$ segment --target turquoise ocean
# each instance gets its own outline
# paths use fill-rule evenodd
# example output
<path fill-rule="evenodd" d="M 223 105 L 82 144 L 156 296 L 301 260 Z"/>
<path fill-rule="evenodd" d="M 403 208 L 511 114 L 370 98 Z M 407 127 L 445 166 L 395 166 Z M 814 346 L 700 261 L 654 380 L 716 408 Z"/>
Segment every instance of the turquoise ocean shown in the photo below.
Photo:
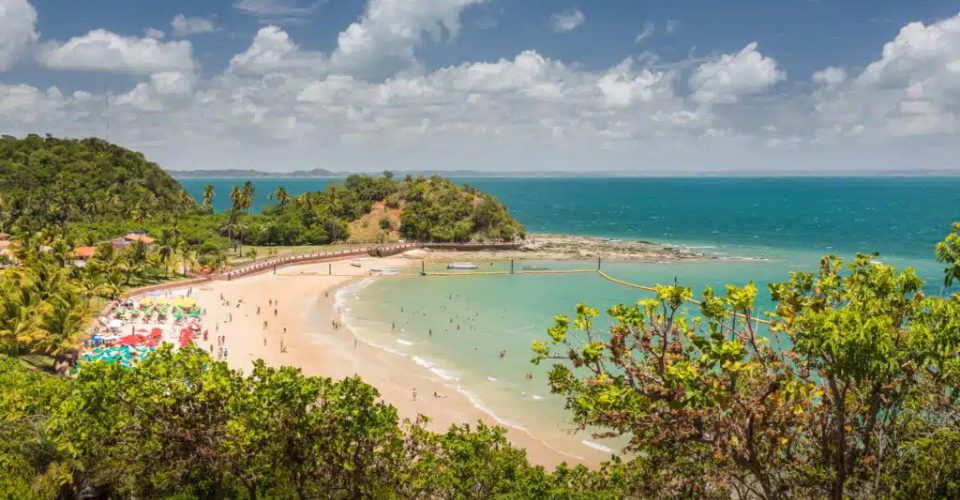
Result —
<path fill-rule="evenodd" d="M 878 252 L 882 261 L 902 267 L 911 265 L 927 282 L 927 294 L 942 294 L 942 266 L 933 260 L 933 247 L 960 218 L 960 178 L 930 177 L 863 178 L 458 178 L 500 198 L 531 233 L 576 234 L 623 240 L 645 240 L 679 246 L 722 259 L 679 263 L 603 263 L 606 272 L 629 281 L 650 284 L 677 282 L 701 290 L 705 285 L 720 289 L 727 283 L 742 285 L 752 280 L 760 287 L 759 308 L 771 307 L 766 284 L 786 280 L 792 270 L 814 270 L 821 256 L 831 254 L 850 259 L 856 252 Z M 630 304 L 645 296 L 640 292 L 607 282 L 593 274 L 541 276 L 366 279 L 340 290 L 337 302 L 351 328 L 362 340 L 408 357 L 444 379 L 504 425 L 555 443 L 569 454 L 593 453 L 604 445 L 615 448 L 617 443 L 600 443 L 583 433 L 571 437 L 562 400 L 550 394 L 545 378 L 547 366 L 531 366 L 530 342 L 544 338 L 555 314 L 570 314 L 581 300 L 602 310 L 616 303 Z M 292 194 L 323 188 L 330 180 L 257 179 L 255 210 L 270 204 L 265 196 L 281 184 Z M 216 186 L 215 209 L 225 209 L 231 185 L 243 183 L 238 179 L 182 179 L 183 186 L 198 199 L 207 183 Z M 597 263 L 518 263 L 551 267 L 591 267 Z M 477 263 L 490 270 L 506 264 Z"/>

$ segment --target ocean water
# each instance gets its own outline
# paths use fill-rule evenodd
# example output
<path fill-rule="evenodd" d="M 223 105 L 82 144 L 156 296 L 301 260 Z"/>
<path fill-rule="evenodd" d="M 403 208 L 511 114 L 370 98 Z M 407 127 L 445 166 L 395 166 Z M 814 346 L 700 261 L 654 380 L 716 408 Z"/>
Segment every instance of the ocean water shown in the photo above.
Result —
<path fill-rule="evenodd" d="M 814 270 L 821 255 L 834 254 L 850 259 L 856 252 L 880 252 L 880 259 L 898 266 L 913 266 L 927 282 L 927 294 L 942 293 L 942 266 L 933 260 L 933 245 L 944 237 L 953 221 L 960 221 L 960 178 L 877 178 L 539 179 L 493 178 L 461 179 L 497 196 L 531 232 L 578 234 L 617 239 L 665 242 L 722 258 L 714 261 L 671 263 L 603 263 L 606 272 L 629 281 L 650 284 L 677 282 L 701 290 L 705 285 L 721 290 L 726 283 L 741 285 L 753 280 L 760 289 L 758 308 L 771 308 L 767 284 L 786 280 L 791 270 Z M 442 378 L 514 432 L 531 432 L 573 454 L 594 453 L 598 445 L 616 449 L 618 442 L 597 443 L 586 433 L 571 435 L 563 401 L 549 393 L 545 375 L 549 365 L 532 366 L 530 344 L 534 339 L 544 339 L 555 314 L 570 314 L 581 300 L 603 310 L 617 303 L 632 304 L 646 294 L 616 285 L 591 274 L 440 278 L 405 277 L 364 280 L 338 292 L 338 305 L 351 328 L 363 340 L 409 357 Z M 293 194 L 325 185 L 327 180 L 257 180 L 258 198 L 282 183 Z M 518 262 L 517 266 L 594 267 L 596 263 Z M 182 182 L 192 194 L 199 195 L 207 180 Z M 230 180 L 216 180 L 217 193 L 229 193 Z M 485 269 L 505 268 L 505 264 L 478 263 Z M 597 327 L 602 331 L 607 324 L 601 318 Z"/>

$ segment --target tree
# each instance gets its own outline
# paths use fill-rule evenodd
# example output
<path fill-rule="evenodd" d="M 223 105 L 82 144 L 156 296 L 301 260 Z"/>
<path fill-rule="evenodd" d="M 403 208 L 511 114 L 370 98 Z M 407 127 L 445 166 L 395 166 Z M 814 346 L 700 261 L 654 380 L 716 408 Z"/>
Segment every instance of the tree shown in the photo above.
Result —
<path fill-rule="evenodd" d="M 203 197 L 203 201 L 204 207 L 208 210 L 212 210 L 212 206 L 215 193 L 214 187 L 211 183 L 204 186 Z"/>
<path fill-rule="evenodd" d="M 288 192 L 283 186 L 279 186 L 275 191 L 267 197 L 272 200 L 277 200 L 281 206 L 286 206 L 290 203 L 291 199 Z"/>
<path fill-rule="evenodd" d="M 240 192 L 241 208 L 244 212 L 249 211 L 253 204 L 255 192 L 255 188 L 252 182 L 248 180 L 244 184 Z"/>
<path fill-rule="evenodd" d="M 938 261 L 948 264 L 951 267 L 945 268 L 944 286 L 949 287 L 956 281 L 960 281 L 960 223 L 954 223 L 951 231 L 942 242 L 938 243 L 935 250 L 935 255 Z"/>
<path fill-rule="evenodd" d="M 75 352 L 81 344 L 86 332 L 90 318 L 90 313 L 87 309 L 86 303 L 78 294 L 70 293 L 65 293 L 46 303 L 44 308 L 40 310 L 41 316 L 38 327 L 43 334 L 40 349 L 46 354 L 54 356 Z"/>
<path fill-rule="evenodd" d="M 956 423 L 956 393 L 960 376 L 960 300 L 923 297 L 920 281 L 911 269 L 900 272 L 860 254 L 844 274 L 840 259 L 824 258 L 817 273 L 792 273 L 789 282 L 769 286 L 777 307 L 767 332 L 752 321 L 756 291 L 752 284 L 742 288 L 728 286 L 724 297 L 705 289 L 697 318 L 683 311 L 693 291 L 680 286 L 658 286 L 655 298 L 642 300 L 633 306 L 616 305 L 608 311 L 613 323 L 607 336 L 594 328 L 597 310 L 579 305 L 574 320 L 559 315 L 549 331 L 550 342 L 534 342 L 535 361 L 562 360 L 550 372 L 551 390 L 564 396 L 578 426 L 600 426 L 604 436 L 630 434 L 628 451 L 635 453 L 647 479 L 678 495 L 760 497 L 877 496 L 891 489 L 890 466 L 911 448 L 905 444 Z"/>

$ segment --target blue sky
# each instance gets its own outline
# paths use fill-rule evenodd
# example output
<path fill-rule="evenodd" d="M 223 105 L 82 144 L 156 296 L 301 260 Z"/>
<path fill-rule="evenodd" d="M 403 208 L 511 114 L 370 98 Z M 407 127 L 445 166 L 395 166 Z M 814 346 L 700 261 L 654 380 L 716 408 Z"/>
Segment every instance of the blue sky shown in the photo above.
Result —
<path fill-rule="evenodd" d="M 947 1 L 784 0 L 712 2 L 685 0 L 325 0 L 124 1 L 0 0 L 0 132 L 109 137 L 171 168 L 249 167 L 270 170 L 322 167 L 339 169 L 470 168 L 485 170 L 775 171 L 779 169 L 843 170 L 955 168 L 960 146 L 960 3 Z"/>

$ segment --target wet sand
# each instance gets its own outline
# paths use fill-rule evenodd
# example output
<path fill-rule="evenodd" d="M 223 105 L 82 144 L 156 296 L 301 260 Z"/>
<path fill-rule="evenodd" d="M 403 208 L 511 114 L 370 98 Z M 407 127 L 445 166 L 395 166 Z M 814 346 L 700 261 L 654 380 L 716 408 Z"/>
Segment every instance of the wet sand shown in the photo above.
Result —
<path fill-rule="evenodd" d="M 216 335 L 225 335 L 228 364 L 249 373 L 255 359 L 262 359 L 270 366 L 293 366 L 301 368 L 305 374 L 325 376 L 335 379 L 358 375 L 378 389 L 384 401 L 395 406 L 402 418 L 415 420 L 419 414 L 429 417 L 428 428 L 441 433 L 454 424 L 485 422 L 491 425 L 499 425 L 490 416 L 474 406 L 464 394 L 458 392 L 454 382 L 445 381 L 409 358 L 380 349 L 357 339 L 345 325 L 335 329 L 331 322 L 340 318 L 335 305 L 336 290 L 362 276 L 368 276 L 370 268 L 398 268 L 411 265 L 411 260 L 399 256 L 392 258 L 361 258 L 331 263 L 334 276 L 328 276 L 328 263 L 308 264 L 278 269 L 276 275 L 268 273 L 230 281 L 214 281 L 193 289 L 193 294 L 207 311 L 203 327 L 209 330 L 210 339 L 199 343 L 204 349 L 213 346 L 213 355 L 217 355 Z M 514 445 L 525 448 L 532 462 L 550 467 L 562 462 L 596 464 L 610 457 L 603 451 L 561 450 L 537 438 L 537 433 L 510 429 L 506 435 Z M 351 267 L 350 262 L 361 263 L 361 268 Z M 279 302 L 276 307 L 269 304 L 274 298 Z M 220 294 L 230 305 L 223 305 Z M 281 341 L 287 351 L 281 353 Z M 434 393 L 443 394 L 442 398 L 434 397 Z"/>

